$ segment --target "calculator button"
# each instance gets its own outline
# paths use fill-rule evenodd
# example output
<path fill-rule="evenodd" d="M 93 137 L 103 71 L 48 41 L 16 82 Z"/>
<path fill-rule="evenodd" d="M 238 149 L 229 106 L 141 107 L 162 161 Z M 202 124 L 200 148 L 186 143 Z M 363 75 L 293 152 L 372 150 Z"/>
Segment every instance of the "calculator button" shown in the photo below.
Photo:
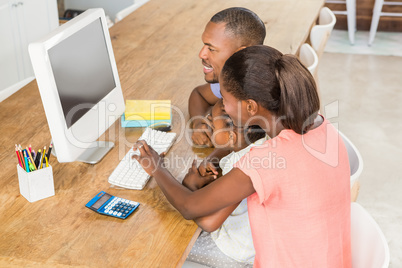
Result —
<path fill-rule="evenodd" d="M 115 212 L 114 210 L 113 215 L 116 216 L 117 214 L 116 210 Z"/>
<path fill-rule="evenodd" d="M 120 212 L 116 214 L 118 215 L 116 216 L 120 216 L 119 217 L 123 214 Z"/>
<path fill-rule="evenodd" d="M 125 217 L 127 215 L 123 213 L 122 216 Z"/>
<path fill-rule="evenodd" d="M 128 213 L 129 211 L 130 210 L 126 210 L 125 213 Z"/>
<path fill-rule="evenodd" d="M 109 211 L 108 214 L 111 215 L 113 214 L 113 211 Z"/>

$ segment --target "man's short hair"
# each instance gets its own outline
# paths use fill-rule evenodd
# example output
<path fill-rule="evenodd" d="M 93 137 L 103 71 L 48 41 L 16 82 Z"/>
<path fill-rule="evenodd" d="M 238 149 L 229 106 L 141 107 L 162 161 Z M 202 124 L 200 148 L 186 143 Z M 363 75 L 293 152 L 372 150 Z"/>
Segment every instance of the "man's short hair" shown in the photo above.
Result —
<path fill-rule="evenodd" d="M 265 26 L 263 22 L 255 13 L 248 9 L 240 7 L 233 7 L 221 11 L 216 14 L 212 17 L 210 21 L 216 23 L 226 23 L 225 32 L 241 40 L 242 46 L 262 45 L 264 41 L 266 35 L 266 31 Z"/>

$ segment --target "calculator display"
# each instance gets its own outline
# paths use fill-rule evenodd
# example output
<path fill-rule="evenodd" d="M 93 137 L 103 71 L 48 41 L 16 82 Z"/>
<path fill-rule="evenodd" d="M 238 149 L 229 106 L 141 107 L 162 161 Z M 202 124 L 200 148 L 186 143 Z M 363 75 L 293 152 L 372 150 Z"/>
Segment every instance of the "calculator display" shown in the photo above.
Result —
<path fill-rule="evenodd" d="M 97 210 L 98 209 L 108 200 L 109 200 L 111 196 L 112 197 L 110 194 L 105 193 L 100 199 L 99 197 L 99 200 L 94 203 L 91 207 Z"/>
<path fill-rule="evenodd" d="M 140 203 L 130 200 L 123 198 L 117 197 L 109 194 L 103 191 L 101 191 L 84 206 L 101 214 L 118 218 L 122 219 L 126 219 L 130 215 L 137 209 Z"/>

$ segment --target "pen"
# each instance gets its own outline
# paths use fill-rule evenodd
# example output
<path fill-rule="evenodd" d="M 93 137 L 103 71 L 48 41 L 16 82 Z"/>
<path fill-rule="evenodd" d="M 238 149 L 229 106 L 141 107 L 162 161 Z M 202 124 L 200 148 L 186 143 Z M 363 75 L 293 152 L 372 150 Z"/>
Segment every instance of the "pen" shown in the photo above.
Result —
<path fill-rule="evenodd" d="M 41 157 L 41 149 L 38 149 L 38 153 L 36 154 L 35 163 L 35 164 L 38 168 L 39 170 L 39 165 Z"/>
<path fill-rule="evenodd" d="M 33 166 L 33 170 L 36 170 L 36 167 L 35 167 L 33 158 L 31 154 L 31 149 L 30 151 L 27 147 L 27 150 L 26 150 L 29 157 L 31 161 L 30 164 L 31 162 Z"/>
<path fill-rule="evenodd" d="M 25 160 L 23 156 L 22 150 L 21 149 L 21 145 L 18 145 L 18 150 L 23 166 L 21 166 L 25 169 L 26 169 Z"/>
<path fill-rule="evenodd" d="M 46 155 L 45 157 L 46 167 L 48 167 L 48 159 Z"/>
<path fill-rule="evenodd" d="M 15 143 L 15 148 L 17 156 L 19 163 L 20 166 L 23 167 L 20 156 L 20 154 L 19 154 L 17 145 Z"/>
<path fill-rule="evenodd" d="M 45 158 L 44 160 L 46 153 L 46 145 L 43 150 L 43 151 L 40 163 L 40 168 L 43 168 L 43 165 L 45 161 Z"/>
<path fill-rule="evenodd" d="M 29 168 L 30 172 L 36 170 L 36 169 L 29 159 L 28 160 Z"/>
<path fill-rule="evenodd" d="M 27 173 L 29 173 L 29 169 L 28 158 L 25 151 L 24 152 L 24 156 L 26 165 L 25 168 Z"/>
<path fill-rule="evenodd" d="M 51 151 L 53 146 L 52 143 L 50 143 L 49 148 L 46 155 L 48 161 L 50 161 L 50 157 Z"/>

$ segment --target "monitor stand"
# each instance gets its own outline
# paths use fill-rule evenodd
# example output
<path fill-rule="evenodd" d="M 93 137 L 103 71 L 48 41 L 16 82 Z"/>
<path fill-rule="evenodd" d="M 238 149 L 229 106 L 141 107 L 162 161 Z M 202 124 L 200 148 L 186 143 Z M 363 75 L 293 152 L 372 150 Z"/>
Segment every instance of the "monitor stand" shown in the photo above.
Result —
<path fill-rule="evenodd" d="M 114 147 L 114 143 L 109 141 L 96 141 L 91 144 L 90 148 L 89 148 L 81 155 L 80 155 L 76 161 L 81 162 L 92 164 L 95 164 L 102 160 L 105 155 Z M 51 152 L 53 155 L 57 157 L 56 151 L 54 146 L 53 144 L 53 148 Z"/>

